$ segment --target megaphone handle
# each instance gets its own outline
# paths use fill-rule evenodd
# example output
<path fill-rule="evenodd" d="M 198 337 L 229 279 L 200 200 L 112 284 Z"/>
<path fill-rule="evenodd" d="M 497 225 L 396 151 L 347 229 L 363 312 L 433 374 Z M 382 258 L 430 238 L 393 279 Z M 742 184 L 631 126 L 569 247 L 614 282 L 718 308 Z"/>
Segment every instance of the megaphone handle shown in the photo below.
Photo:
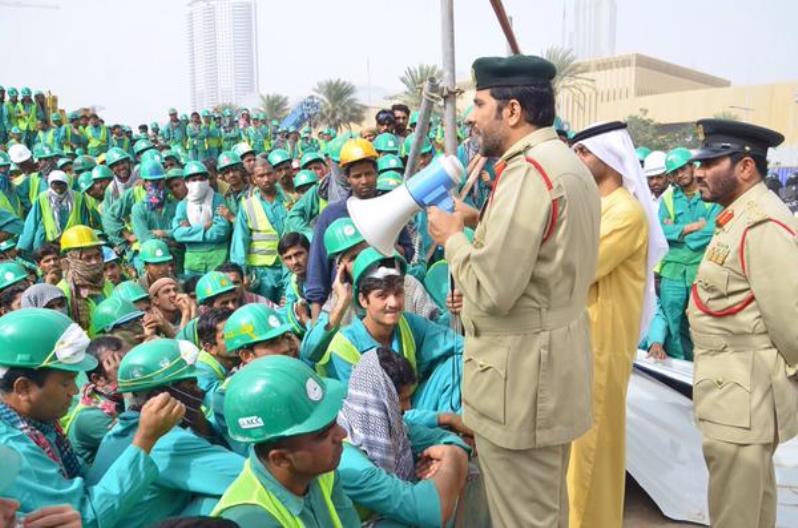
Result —
<path fill-rule="evenodd" d="M 454 202 L 452 198 L 450 193 L 447 193 L 446 197 L 440 200 L 436 205 L 439 208 L 450 213 L 454 212 Z"/>

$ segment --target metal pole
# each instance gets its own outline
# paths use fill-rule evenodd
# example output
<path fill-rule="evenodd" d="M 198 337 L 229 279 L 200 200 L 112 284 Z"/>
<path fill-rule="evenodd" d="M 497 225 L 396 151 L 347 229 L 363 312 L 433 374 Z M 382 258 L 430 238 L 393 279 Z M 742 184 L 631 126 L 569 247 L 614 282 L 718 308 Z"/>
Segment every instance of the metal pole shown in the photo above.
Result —
<path fill-rule="evenodd" d="M 453 0 L 441 0 L 442 54 L 442 90 L 443 100 L 444 150 L 447 155 L 456 155 L 457 147 L 455 69 Z"/>
<path fill-rule="evenodd" d="M 512 26 L 502 4 L 501 0 L 490 0 L 490 2 L 498 20 L 510 48 L 514 54 L 520 54 L 521 52 L 513 31 Z"/>
<path fill-rule="evenodd" d="M 429 78 L 425 82 L 422 92 L 422 99 L 414 135 L 414 140 L 411 146 L 403 177 L 405 181 L 415 174 L 415 169 L 424 139 L 427 135 L 432 105 L 439 89 L 436 78 Z"/>

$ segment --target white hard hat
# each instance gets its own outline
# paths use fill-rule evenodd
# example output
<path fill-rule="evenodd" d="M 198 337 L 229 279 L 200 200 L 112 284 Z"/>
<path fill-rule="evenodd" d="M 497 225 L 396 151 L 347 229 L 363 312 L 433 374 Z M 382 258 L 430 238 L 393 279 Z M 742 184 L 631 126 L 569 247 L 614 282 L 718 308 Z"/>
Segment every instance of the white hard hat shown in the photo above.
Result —
<path fill-rule="evenodd" d="M 12 163 L 19 164 L 31 159 L 32 157 L 31 151 L 23 144 L 15 144 L 10 147 L 8 152 L 10 159 Z"/>
<path fill-rule="evenodd" d="M 52 170 L 47 177 L 48 183 L 56 182 L 60 182 L 64 183 L 68 185 L 69 184 L 69 180 L 65 172 L 58 170 Z"/>
<path fill-rule="evenodd" d="M 665 163 L 666 153 L 662 151 L 653 151 L 644 158 L 643 170 L 646 177 L 651 177 L 658 176 L 665 173 L 666 171 Z"/>

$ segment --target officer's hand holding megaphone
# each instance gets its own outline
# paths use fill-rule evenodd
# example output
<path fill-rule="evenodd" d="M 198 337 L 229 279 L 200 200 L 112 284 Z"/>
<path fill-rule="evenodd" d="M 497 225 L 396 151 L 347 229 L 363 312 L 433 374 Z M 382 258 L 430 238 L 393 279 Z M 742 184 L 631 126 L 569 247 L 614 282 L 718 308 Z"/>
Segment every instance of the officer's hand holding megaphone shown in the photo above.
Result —
<path fill-rule="evenodd" d="M 435 206 L 427 208 L 428 222 L 428 230 L 430 235 L 437 245 L 443 246 L 450 237 L 459 232 L 463 231 L 465 226 L 463 216 L 460 212 L 448 213 Z"/>

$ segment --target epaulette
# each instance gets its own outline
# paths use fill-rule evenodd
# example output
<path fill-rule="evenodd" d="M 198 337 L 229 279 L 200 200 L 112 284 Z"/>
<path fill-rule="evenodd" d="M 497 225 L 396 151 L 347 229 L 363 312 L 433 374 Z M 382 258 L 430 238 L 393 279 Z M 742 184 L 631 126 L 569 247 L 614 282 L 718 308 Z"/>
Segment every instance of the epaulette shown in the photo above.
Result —
<path fill-rule="evenodd" d="M 746 225 L 751 226 L 756 225 L 769 220 L 770 216 L 763 211 L 755 201 L 751 200 L 745 204 Z"/>

